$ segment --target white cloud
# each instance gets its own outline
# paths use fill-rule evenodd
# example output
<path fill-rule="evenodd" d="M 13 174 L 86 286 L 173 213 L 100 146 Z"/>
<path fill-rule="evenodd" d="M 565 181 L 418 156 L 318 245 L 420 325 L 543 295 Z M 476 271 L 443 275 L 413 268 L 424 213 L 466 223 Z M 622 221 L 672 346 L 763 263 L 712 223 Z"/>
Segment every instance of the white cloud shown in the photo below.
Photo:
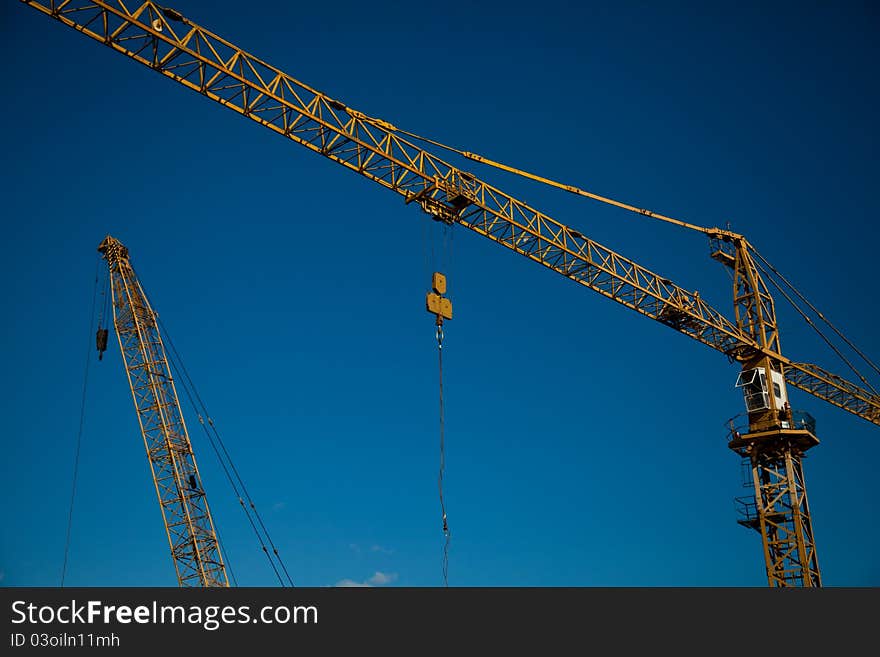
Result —
<path fill-rule="evenodd" d="M 393 554 L 393 550 L 385 548 L 383 546 L 375 544 L 371 546 L 371 551 L 383 554 L 389 555 Z"/>
<path fill-rule="evenodd" d="M 334 585 L 337 587 L 374 587 L 387 585 L 396 581 L 398 577 L 398 573 L 384 573 L 380 571 L 376 571 L 373 576 L 363 582 L 360 582 L 349 579 L 345 579 L 341 580 Z"/>
<path fill-rule="evenodd" d="M 278 511 L 283 509 L 286 507 L 286 503 L 282 501 L 280 502 L 276 502 L 272 507 L 273 511 Z"/>
<path fill-rule="evenodd" d="M 337 587 L 370 587 L 371 585 L 367 583 L 363 582 L 357 582 L 350 579 L 342 579 L 334 585 Z"/>
<path fill-rule="evenodd" d="M 349 543 L 349 548 L 353 551 L 358 554 L 360 554 L 361 550 L 360 546 L 358 544 L 354 543 Z"/>
<path fill-rule="evenodd" d="M 372 585 L 377 586 L 381 586 L 387 584 L 393 583 L 397 578 L 397 573 L 385 573 L 378 571 L 367 581 Z"/>

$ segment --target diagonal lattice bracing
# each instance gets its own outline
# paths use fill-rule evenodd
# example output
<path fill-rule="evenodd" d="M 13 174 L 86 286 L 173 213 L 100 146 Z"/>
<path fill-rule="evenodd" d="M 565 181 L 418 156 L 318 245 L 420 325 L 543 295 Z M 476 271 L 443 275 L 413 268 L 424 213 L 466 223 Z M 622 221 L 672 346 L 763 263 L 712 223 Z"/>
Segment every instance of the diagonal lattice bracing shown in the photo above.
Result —
<path fill-rule="evenodd" d="M 110 274 L 114 323 L 141 431 L 150 465 L 178 579 L 180 586 L 228 586 L 228 581 L 207 501 L 180 407 L 171 372 L 153 311 L 129 261 L 127 249 L 115 239 L 107 237 L 99 248 L 107 261 Z"/>

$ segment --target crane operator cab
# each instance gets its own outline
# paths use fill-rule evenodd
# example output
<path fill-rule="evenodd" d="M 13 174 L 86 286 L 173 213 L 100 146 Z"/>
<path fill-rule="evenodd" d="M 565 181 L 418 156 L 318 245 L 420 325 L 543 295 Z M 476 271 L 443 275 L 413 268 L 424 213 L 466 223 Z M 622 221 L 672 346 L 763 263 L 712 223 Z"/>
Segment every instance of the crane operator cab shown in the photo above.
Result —
<path fill-rule="evenodd" d="M 788 399 L 785 381 L 781 372 L 770 369 L 770 386 L 768 383 L 765 368 L 760 367 L 752 369 L 744 370 L 737 376 L 736 388 L 742 388 L 747 412 L 750 414 L 764 412 L 773 409 L 777 411 L 781 429 L 792 429 L 791 409 Z M 771 404 L 771 394 L 773 399 Z"/>

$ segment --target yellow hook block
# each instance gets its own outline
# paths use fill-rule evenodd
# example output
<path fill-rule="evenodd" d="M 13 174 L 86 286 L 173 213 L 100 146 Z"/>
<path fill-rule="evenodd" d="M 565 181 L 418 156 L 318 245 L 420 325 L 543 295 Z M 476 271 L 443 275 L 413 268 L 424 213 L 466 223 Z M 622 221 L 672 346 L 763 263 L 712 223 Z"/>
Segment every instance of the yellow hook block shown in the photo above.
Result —
<path fill-rule="evenodd" d="M 442 296 L 446 291 L 447 287 L 446 282 L 446 277 L 441 273 L 435 272 L 432 277 L 432 286 L 433 292 L 429 292 L 426 296 L 426 307 L 429 312 L 441 318 L 451 320 L 452 318 L 452 303 L 450 299 Z"/>
<path fill-rule="evenodd" d="M 432 292 L 429 292 L 426 297 L 426 305 L 428 312 L 439 315 L 440 313 L 440 296 Z"/>
<path fill-rule="evenodd" d="M 444 318 L 450 320 L 452 319 L 452 303 L 450 299 L 441 296 L 440 301 L 440 315 Z"/>
<path fill-rule="evenodd" d="M 439 316 L 445 319 L 452 320 L 452 303 L 450 299 L 442 297 L 432 292 L 427 294 L 426 299 L 426 305 L 428 312 Z"/>

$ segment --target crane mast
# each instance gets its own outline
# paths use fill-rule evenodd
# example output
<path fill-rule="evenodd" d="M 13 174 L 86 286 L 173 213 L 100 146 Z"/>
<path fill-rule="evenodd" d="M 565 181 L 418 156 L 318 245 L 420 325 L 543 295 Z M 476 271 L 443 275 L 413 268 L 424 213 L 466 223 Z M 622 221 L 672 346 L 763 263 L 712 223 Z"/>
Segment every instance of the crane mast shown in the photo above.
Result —
<path fill-rule="evenodd" d="M 131 265 L 127 248 L 113 237 L 107 236 L 98 247 L 109 268 L 114 325 L 151 470 L 179 585 L 185 587 L 225 587 L 229 584 L 213 522 L 180 406 L 171 371 L 157 323 L 157 319 Z"/>
<path fill-rule="evenodd" d="M 381 119 L 371 117 L 299 81 L 186 18 L 181 13 L 148 0 L 129 7 L 119 0 L 20 0 L 35 9 L 217 103 L 401 196 L 406 204 L 415 204 L 436 220 L 462 226 L 561 275 L 720 352 L 741 366 L 737 386 L 743 389 L 749 421 L 746 431 L 731 430 L 729 447 L 749 461 L 754 495 L 741 522 L 762 535 L 768 580 L 770 586 L 821 585 L 803 476 L 802 457 L 817 442 L 814 424 L 808 416 L 795 416 L 788 403 L 787 384 L 792 386 L 880 426 L 880 396 L 811 363 L 793 361 L 782 354 L 773 300 L 753 256 L 753 248 L 743 236 L 727 230 L 697 226 L 523 172 L 471 153 L 456 151 L 464 158 L 514 172 L 641 215 L 702 232 L 709 236 L 713 257 L 733 270 L 734 321 L 712 307 L 696 292 L 681 287 L 427 151 L 403 135 L 420 139 Z"/>
<path fill-rule="evenodd" d="M 747 462 L 752 494 L 738 498 L 739 523 L 758 532 L 761 536 L 768 583 L 772 587 L 800 586 L 808 588 L 822 586 L 804 476 L 803 458 L 806 451 L 818 444 L 814 422 L 808 414 L 796 414 L 792 411 L 787 394 L 784 363 L 770 354 L 781 354 L 780 340 L 774 302 L 755 262 L 748 243 L 743 237 L 724 243 L 717 239 L 712 241 L 712 257 L 733 269 L 733 290 L 735 313 L 738 328 L 752 339 L 757 348 L 742 346 L 735 354 L 742 367 L 737 384 L 743 391 L 749 426 L 743 433 L 732 426 L 728 446 Z"/>

